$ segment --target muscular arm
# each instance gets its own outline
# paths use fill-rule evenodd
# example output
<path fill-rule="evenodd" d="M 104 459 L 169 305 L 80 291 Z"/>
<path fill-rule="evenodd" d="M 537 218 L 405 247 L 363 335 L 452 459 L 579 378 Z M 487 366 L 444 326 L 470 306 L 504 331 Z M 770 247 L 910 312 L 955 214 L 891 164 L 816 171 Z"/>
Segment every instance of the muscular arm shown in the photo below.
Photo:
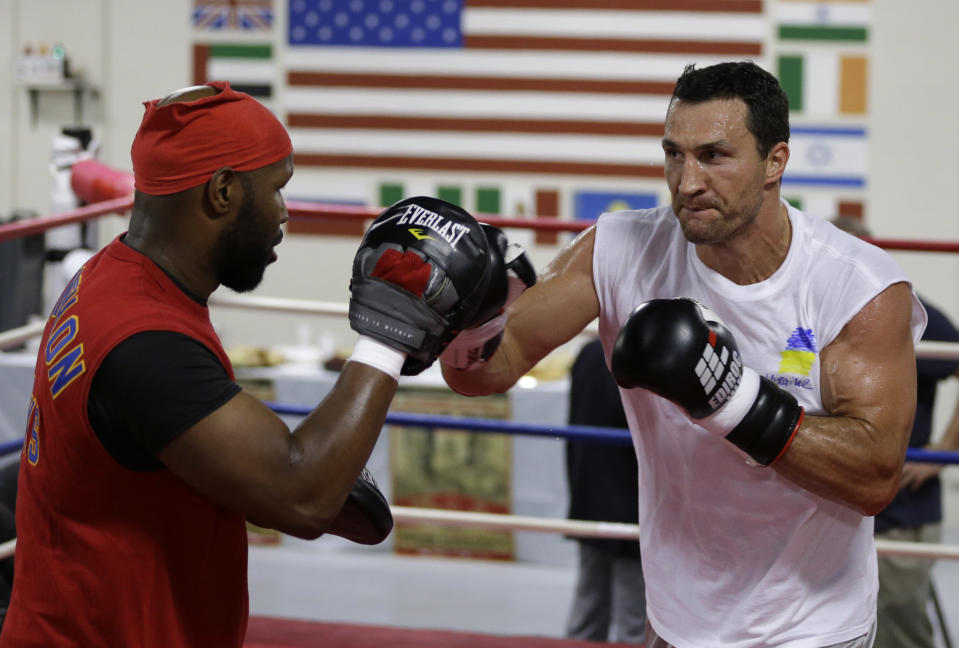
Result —
<path fill-rule="evenodd" d="M 278 416 L 253 396 L 242 392 L 193 425 L 159 452 L 157 456 L 167 468 L 199 492 L 244 515 L 257 524 L 299 537 L 314 538 L 320 535 L 340 511 L 353 483 L 365 464 L 378 437 L 397 385 L 396 381 L 381 371 L 356 362 L 348 362 L 331 392 L 292 432 Z"/>
<path fill-rule="evenodd" d="M 862 309 L 821 353 L 821 393 L 828 416 L 806 416 L 790 448 L 773 468 L 804 488 L 850 507 L 866 515 L 874 515 L 884 508 L 897 492 L 916 404 L 916 368 L 914 347 L 910 330 L 911 291 L 905 283 L 889 286 Z"/>
<path fill-rule="evenodd" d="M 500 347 L 487 363 L 475 370 L 459 370 L 443 364 L 442 369 L 444 377 L 451 388 L 464 395 L 472 396 L 506 391 L 552 350 L 571 339 L 599 314 L 599 304 L 593 283 L 592 264 L 595 226 L 586 230 L 558 254 L 539 277 L 535 285 L 521 294 L 508 310 L 508 319 Z"/>

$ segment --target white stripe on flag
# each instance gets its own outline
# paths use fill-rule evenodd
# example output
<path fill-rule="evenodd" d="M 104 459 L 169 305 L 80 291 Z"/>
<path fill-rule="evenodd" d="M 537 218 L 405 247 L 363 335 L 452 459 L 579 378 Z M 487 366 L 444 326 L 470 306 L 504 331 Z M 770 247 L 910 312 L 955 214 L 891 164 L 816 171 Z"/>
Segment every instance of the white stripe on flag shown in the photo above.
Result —
<path fill-rule="evenodd" d="M 396 73 L 510 77 L 614 79 L 660 81 L 675 81 L 687 64 L 694 62 L 700 67 L 725 61 L 727 57 L 675 54 L 646 54 L 586 52 L 579 53 L 559 52 L 513 52 L 490 50 L 441 50 L 405 48 L 387 49 L 368 49 L 345 47 L 300 47 L 288 48 L 285 54 L 286 64 L 291 71 L 327 71 L 387 74 Z M 757 57 L 756 62 L 762 65 L 762 59 Z"/>
<path fill-rule="evenodd" d="M 463 19 L 463 33 L 469 35 L 520 35 L 595 38 L 600 35 L 604 38 L 729 41 L 760 40 L 765 36 L 765 18 L 761 15 L 714 14 L 675 12 L 602 11 L 535 9 L 495 9 L 471 8 L 467 5 Z"/>
<path fill-rule="evenodd" d="M 292 128 L 290 136 L 298 153 L 400 155 L 411 157 L 444 157 L 480 159 L 548 160 L 552 161 L 634 163 L 662 164 L 664 155 L 658 138 L 561 135 L 474 133 L 437 133 L 425 131 L 381 131 L 366 132 L 349 129 L 304 129 Z"/>
<path fill-rule="evenodd" d="M 289 46 L 281 58 L 285 71 L 319 74 L 311 87 L 305 73 L 281 89 L 285 112 L 315 115 L 339 115 L 438 118 L 647 122 L 663 123 L 670 88 L 687 64 L 707 65 L 732 58 L 751 58 L 769 70 L 770 13 L 664 12 L 657 11 L 473 8 L 466 3 L 462 16 L 465 47 L 376 47 L 375 42 L 411 42 L 390 32 L 390 38 L 367 29 L 371 24 L 384 25 L 379 3 L 359 3 L 370 13 L 354 16 L 357 47 Z M 360 127 L 353 128 L 294 127 L 294 141 L 298 152 L 393 156 L 589 162 L 597 165 L 630 162 L 663 164 L 659 137 L 622 137 L 561 133 L 498 133 L 462 131 L 412 131 Z M 584 40 L 672 41 L 679 53 L 562 50 L 564 38 L 578 48 Z M 317 15 L 297 11 L 294 3 L 290 37 L 295 42 L 319 42 L 324 36 Z M 716 43 L 739 42 L 755 45 L 763 55 L 744 56 L 695 53 L 707 41 L 714 51 L 725 49 Z M 542 80 L 543 89 L 510 90 L 516 83 L 483 83 L 483 78 Z M 658 94 L 618 93 L 626 83 L 589 86 L 598 81 L 632 82 L 627 86 L 632 91 L 646 82 L 659 84 L 645 90 Z M 406 80 L 436 75 L 439 89 L 403 87 Z M 469 48 L 470 36 L 490 36 L 482 47 Z M 333 28 L 327 25 L 329 42 L 344 42 Z M 543 38 L 558 38 L 551 49 L 539 49 Z M 476 89 L 441 89 L 445 82 Z M 509 39 L 502 50 L 492 46 L 497 38 Z M 403 4 L 389 3 L 401 18 Z M 324 84 L 323 73 L 340 75 Z M 551 85 L 555 79 L 572 83 Z M 439 12 L 442 4 L 428 5 Z"/>
<path fill-rule="evenodd" d="M 802 113 L 807 116 L 833 116 L 837 114 L 838 110 L 839 74 L 837 60 L 837 55 L 833 52 L 809 52 L 804 57 L 803 80 L 804 102 Z"/>
<path fill-rule="evenodd" d="M 331 88 L 327 89 L 289 86 L 284 93 L 287 112 L 372 115 L 380 114 L 402 116 L 442 117 L 526 118 L 647 121 L 664 119 L 669 98 L 665 96 L 604 95 L 584 93 L 573 95 L 558 93 L 455 91 Z"/>
<path fill-rule="evenodd" d="M 211 57 L 208 62 L 208 78 L 215 79 L 229 79 L 235 82 L 266 84 L 274 84 L 277 68 L 273 62 L 254 59 L 222 58 Z"/>
<path fill-rule="evenodd" d="M 786 175 L 795 175 L 833 177 L 855 177 L 864 178 L 868 167 L 868 146 L 865 138 L 860 136 L 842 136 L 794 134 L 790 139 L 790 155 Z"/>
<path fill-rule="evenodd" d="M 298 199 L 317 199 L 367 202 L 370 183 L 369 178 L 365 177 L 354 169 L 344 172 L 328 169 L 319 172 L 309 167 L 298 167 L 287 186 L 283 190 L 283 195 L 287 200 Z M 376 202 L 371 200 L 369 204 Z"/>
<path fill-rule="evenodd" d="M 871 22 L 871 6 L 867 3 L 777 2 L 775 6 L 776 18 L 781 24 L 802 25 L 841 26 L 865 26 Z"/>

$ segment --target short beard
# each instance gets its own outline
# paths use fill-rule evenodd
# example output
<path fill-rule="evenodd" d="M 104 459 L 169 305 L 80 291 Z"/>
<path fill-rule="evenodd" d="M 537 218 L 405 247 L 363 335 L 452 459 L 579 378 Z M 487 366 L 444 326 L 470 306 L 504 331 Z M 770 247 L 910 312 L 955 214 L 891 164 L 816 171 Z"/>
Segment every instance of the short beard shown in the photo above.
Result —
<path fill-rule="evenodd" d="M 244 182 L 245 194 L 233 226 L 221 234 L 214 253 L 217 273 L 219 283 L 238 293 L 252 291 L 261 283 L 270 260 L 270 244 L 264 242 L 264 233 L 257 230 L 256 223 L 255 197 L 251 186 Z"/>
<path fill-rule="evenodd" d="M 692 228 L 689 222 L 678 219 L 679 210 L 675 200 L 673 204 L 674 213 L 679 221 L 684 236 L 688 242 L 695 244 L 718 244 L 725 243 L 735 237 L 737 233 L 754 221 L 759 213 L 762 203 L 761 194 L 755 204 L 746 206 L 740 209 L 735 218 L 731 219 L 726 218 L 726 213 L 721 205 L 710 206 L 723 214 L 722 218 L 711 223 L 705 228 Z"/>

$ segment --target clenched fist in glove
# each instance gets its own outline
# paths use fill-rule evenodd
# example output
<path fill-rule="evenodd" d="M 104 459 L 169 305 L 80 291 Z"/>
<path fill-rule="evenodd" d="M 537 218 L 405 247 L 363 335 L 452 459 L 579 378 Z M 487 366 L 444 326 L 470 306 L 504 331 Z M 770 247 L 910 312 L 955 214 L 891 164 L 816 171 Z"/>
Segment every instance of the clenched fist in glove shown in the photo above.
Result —
<path fill-rule="evenodd" d="M 631 313 L 618 335 L 611 357 L 611 368 L 618 384 L 625 388 L 642 387 L 673 401 L 701 426 L 740 448 L 761 465 L 770 465 L 787 450 L 803 417 L 803 409 L 792 395 L 743 364 L 732 334 L 708 308 L 691 299 L 654 299 L 642 304 Z"/>
<path fill-rule="evenodd" d="M 478 367 L 490 358 L 499 346 L 507 319 L 506 309 L 523 291 L 536 283 L 536 273 L 522 246 L 508 241 L 506 235 L 496 227 L 483 223 L 482 227 L 492 249 L 498 253 L 492 270 L 505 279 L 506 291 L 495 289 L 488 291 L 481 314 L 494 313 L 489 319 L 474 318 L 477 323 L 459 333 L 440 356 L 441 362 L 454 368 L 470 370 Z"/>
<path fill-rule="evenodd" d="M 415 197 L 402 200 L 383 211 L 371 225 L 364 237 L 354 260 L 350 289 L 349 316 L 351 327 L 361 335 L 351 360 L 365 362 L 392 374 L 415 375 L 428 368 L 460 330 L 492 317 L 499 308 L 499 303 L 490 304 L 491 295 L 506 295 L 507 288 L 501 252 L 471 215 L 456 205 L 431 197 Z"/>

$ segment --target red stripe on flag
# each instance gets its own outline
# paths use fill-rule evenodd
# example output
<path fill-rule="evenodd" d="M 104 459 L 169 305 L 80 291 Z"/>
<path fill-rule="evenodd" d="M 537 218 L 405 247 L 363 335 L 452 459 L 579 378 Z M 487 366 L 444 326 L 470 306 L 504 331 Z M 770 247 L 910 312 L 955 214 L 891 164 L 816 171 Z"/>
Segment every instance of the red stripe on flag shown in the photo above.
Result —
<path fill-rule="evenodd" d="M 746 13 L 762 13 L 762 0 L 466 0 L 466 6 L 470 8 L 545 9 L 577 9 L 602 11 L 613 10 L 697 12 Z"/>
<path fill-rule="evenodd" d="M 537 78 L 459 75 L 391 74 L 365 74 L 352 72 L 342 73 L 299 70 L 287 72 L 287 81 L 290 86 L 407 89 L 447 90 L 512 91 L 598 93 L 671 96 L 675 82 L 670 81 L 585 79 L 581 78 Z"/>
<path fill-rule="evenodd" d="M 357 115 L 300 113 L 294 112 L 287 115 L 287 126 L 297 128 L 358 129 L 369 130 L 408 130 L 464 132 L 582 134 L 623 136 L 644 136 L 660 138 L 664 135 L 664 124 L 660 122 L 590 121 L 547 119 L 476 118 L 436 117 L 416 117 L 389 115 Z"/>
<path fill-rule="evenodd" d="M 762 44 L 758 42 L 736 41 L 704 41 L 602 38 L 578 38 L 492 35 L 488 36 L 474 35 L 464 35 L 465 47 L 475 49 L 577 51 L 599 51 L 639 53 L 716 55 L 757 56 L 762 55 Z"/>
<path fill-rule="evenodd" d="M 633 178 L 640 177 L 662 179 L 664 174 L 663 165 L 637 164 L 574 162 L 547 160 L 533 160 L 396 156 L 294 153 L 294 161 L 297 166 L 372 168 L 385 169 L 412 169 L 438 171 L 480 171 L 522 173 L 539 173 L 563 175 L 590 175 L 610 177 Z"/>

